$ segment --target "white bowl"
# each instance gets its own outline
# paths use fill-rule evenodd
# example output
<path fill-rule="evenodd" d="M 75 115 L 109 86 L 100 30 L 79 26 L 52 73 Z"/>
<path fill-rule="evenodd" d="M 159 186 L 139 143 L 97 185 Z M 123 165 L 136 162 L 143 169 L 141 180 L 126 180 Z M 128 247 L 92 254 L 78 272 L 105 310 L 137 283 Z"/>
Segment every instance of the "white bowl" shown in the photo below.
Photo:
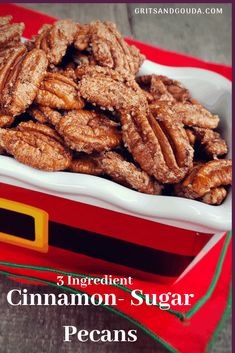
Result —
<path fill-rule="evenodd" d="M 198 201 L 176 197 L 147 195 L 132 190 L 111 181 L 98 177 L 80 174 L 74 174 L 66 172 L 44 172 L 21 164 L 12 158 L 5 156 L 0 156 L 0 181 L 4 183 L 18 186 L 46 193 L 112 210 L 119 212 L 186 229 L 209 233 L 214 233 L 231 229 L 231 191 L 223 204 L 219 206 L 211 206 Z M 168 77 L 179 80 L 189 89 L 193 97 L 197 99 L 211 111 L 217 114 L 221 117 L 221 123 L 220 130 L 231 148 L 231 82 L 218 74 L 203 69 L 191 68 L 181 68 L 164 66 L 146 60 L 140 69 L 140 74 L 148 74 L 155 73 L 168 76 Z"/>

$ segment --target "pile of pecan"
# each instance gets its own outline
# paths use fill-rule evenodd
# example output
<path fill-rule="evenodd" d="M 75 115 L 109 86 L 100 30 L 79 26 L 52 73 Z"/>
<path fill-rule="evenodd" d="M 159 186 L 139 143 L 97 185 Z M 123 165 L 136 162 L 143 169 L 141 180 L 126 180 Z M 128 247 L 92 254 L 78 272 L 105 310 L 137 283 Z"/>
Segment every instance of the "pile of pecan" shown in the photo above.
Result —
<path fill-rule="evenodd" d="M 11 24 L 11 16 L 0 17 L 0 153 L 11 156 L 20 162 L 32 167 L 47 171 L 64 171 L 102 176 L 144 193 L 153 194 L 173 195 L 199 200 L 209 204 L 218 205 L 225 199 L 231 180 L 231 160 L 223 159 L 228 151 L 227 145 L 217 129 L 221 120 L 192 98 L 189 91 L 179 82 L 157 74 L 136 77 L 144 58 L 137 48 L 127 44 L 113 23 L 97 21 L 82 25 L 69 20 L 62 20 L 50 25 L 44 25 L 36 36 L 30 41 L 22 43 L 21 39 L 24 29 L 24 24 Z"/>

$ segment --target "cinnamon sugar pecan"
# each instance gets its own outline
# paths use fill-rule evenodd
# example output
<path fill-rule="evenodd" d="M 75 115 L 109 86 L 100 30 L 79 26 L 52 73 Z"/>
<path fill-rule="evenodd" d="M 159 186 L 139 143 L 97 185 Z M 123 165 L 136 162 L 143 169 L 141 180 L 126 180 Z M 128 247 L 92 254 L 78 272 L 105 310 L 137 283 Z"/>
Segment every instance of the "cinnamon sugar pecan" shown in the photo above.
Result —
<path fill-rule="evenodd" d="M 34 39 L 34 43 L 35 47 L 43 50 L 46 54 L 50 64 L 54 64 L 56 65 L 60 63 L 67 50 L 68 46 L 72 44 L 74 40 L 76 33 L 78 29 L 76 23 L 71 20 L 61 20 L 56 22 L 52 25 L 44 25 L 40 30 L 38 35 Z"/>
<path fill-rule="evenodd" d="M 112 121 L 105 116 L 92 111 L 82 110 L 77 111 L 71 111 L 66 114 L 60 119 L 56 125 L 56 128 L 59 133 L 64 139 L 66 143 L 70 148 L 80 152 L 81 151 L 88 153 L 105 151 L 116 147 L 121 144 L 122 139 L 120 131 L 118 129 L 118 124 Z"/>
<path fill-rule="evenodd" d="M 40 123 L 42 124 L 46 124 L 48 123 L 48 119 L 46 115 L 43 112 L 41 108 L 47 108 L 42 106 L 32 105 L 27 111 L 27 112 L 29 115 Z"/>
<path fill-rule="evenodd" d="M 184 103 L 180 102 L 175 102 L 172 107 L 182 121 L 184 125 L 188 126 L 192 126 L 210 129 L 216 129 L 219 123 L 219 117 L 218 115 L 214 115 L 211 113 L 199 103 L 194 103 L 188 102 Z"/>
<path fill-rule="evenodd" d="M 75 39 L 74 45 L 79 51 L 83 51 L 87 49 L 88 49 L 90 41 L 90 24 L 86 24 L 82 25 L 78 24 L 78 30 Z"/>
<path fill-rule="evenodd" d="M 83 155 L 73 159 L 68 169 L 73 172 L 86 174 L 97 175 L 102 175 L 103 173 L 103 171 L 101 167 L 97 158 L 90 155 Z"/>
<path fill-rule="evenodd" d="M 19 23 L 11 24 L 12 16 L 6 16 L 4 17 L 0 17 L 0 48 L 6 47 L 10 45 L 14 45 L 18 42 L 19 42 L 25 27 L 23 23 Z"/>
<path fill-rule="evenodd" d="M 134 158 L 147 173 L 154 176 L 160 183 L 176 183 L 182 180 L 192 165 L 193 155 L 193 150 L 189 143 L 186 133 L 180 121 L 175 119 L 174 112 L 166 105 L 161 107 L 152 107 L 148 112 L 137 111 L 131 115 L 130 113 L 122 113 L 121 119 L 123 134 L 123 139 Z"/>
<path fill-rule="evenodd" d="M 67 169 L 71 162 L 71 154 L 58 140 L 54 138 L 53 134 L 46 133 L 42 129 L 35 126 L 35 130 L 32 126 L 22 126 L 17 129 L 0 129 L 0 146 L 6 150 L 9 154 L 13 155 L 15 159 L 22 163 L 38 169 L 50 171 L 54 171 Z"/>
<path fill-rule="evenodd" d="M 121 111 L 126 110 L 131 111 L 142 106 L 143 109 L 147 108 L 147 101 L 145 96 L 142 91 L 133 78 L 125 73 L 120 73 L 114 70 L 97 66 L 81 66 L 76 71 L 76 76 L 80 79 L 79 86 L 80 92 L 82 97 L 95 105 L 97 105 L 104 109 Z"/>
<path fill-rule="evenodd" d="M 213 188 L 207 193 L 202 197 L 201 201 L 208 204 L 213 205 L 219 205 L 223 202 L 227 195 L 227 192 L 225 188 L 223 187 L 216 187 L 218 188 Z"/>
<path fill-rule="evenodd" d="M 71 79 L 65 76 L 58 73 L 50 73 L 48 72 L 42 82 L 39 90 L 36 97 L 35 102 L 43 106 L 47 106 L 51 108 L 71 110 L 69 109 L 80 109 L 84 107 L 84 102 L 79 93 L 77 84 Z"/>
<path fill-rule="evenodd" d="M 190 94 L 188 90 L 178 81 L 170 79 L 168 77 L 160 75 L 156 75 L 145 75 L 137 77 L 137 82 L 143 90 L 144 90 L 149 94 L 148 98 L 149 102 L 159 101 L 180 102 L 185 102 L 190 99 Z"/>
<path fill-rule="evenodd" d="M 35 106 L 31 106 L 28 110 L 29 115 L 33 118 L 39 122 L 43 124 L 50 124 L 54 126 L 58 123 L 62 116 L 59 112 L 49 107 L 37 105 L 33 105 Z"/>
<path fill-rule="evenodd" d="M 44 52 L 38 49 L 34 49 L 27 53 L 25 46 L 19 43 L 17 46 L 4 50 L 0 52 L 0 111 L 2 114 L 15 116 L 24 112 L 30 105 L 33 101 L 37 93 L 40 84 L 45 74 L 47 66 L 47 60 Z"/>
<path fill-rule="evenodd" d="M 24 131 L 33 132 L 31 133 L 37 132 L 41 133 L 44 135 L 54 139 L 59 142 L 59 143 L 64 144 L 64 142 L 60 135 L 53 129 L 47 125 L 40 123 L 35 123 L 32 121 L 28 121 L 26 122 L 22 122 L 17 126 L 17 130 L 24 132 Z"/>
<path fill-rule="evenodd" d="M 97 64 L 101 66 L 108 67 L 112 69 L 123 70 L 123 69 L 133 74 L 137 73 L 144 60 L 144 57 L 135 46 L 129 46 L 118 31 L 115 24 L 108 22 L 94 21 L 87 25 L 80 27 L 74 45 L 80 50 L 90 50 Z"/>
<path fill-rule="evenodd" d="M 207 193 L 211 192 L 211 189 L 217 188 L 223 186 L 231 185 L 232 181 L 232 160 L 214 160 L 203 164 L 200 163 L 194 167 L 190 173 L 186 177 L 183 182 L 175 186 L 176 195 L 185 197 L 190 198 L 197 199 L 202 197 Z"/>
<path fill-rule="evenodd" d="M 202 146 L 203 150 L 209 157 L 216 158 L 223 155 L 227 154 L 228 150 L 227 144 L 226 143 L 224 139 L 222 139 L 219 133 L 214 131 L 210 129 L 196 128 L 195 126 L 194 131 L 195 135 L 201 146 Z"/>
<path fill-rule="evenodd" d="M 155 181 L 145 172 L 136 167 L 134 164 L 127 161 L 119 154 L 113 151 L 109 151 L 102 154 L 98 157 L 99 163 L 104 173 L 111 177 L 115 181 L 119 183 L 132 188 L 141 192 L 149 194 L 161 194 L 162 186 L 156 181 Z"/>

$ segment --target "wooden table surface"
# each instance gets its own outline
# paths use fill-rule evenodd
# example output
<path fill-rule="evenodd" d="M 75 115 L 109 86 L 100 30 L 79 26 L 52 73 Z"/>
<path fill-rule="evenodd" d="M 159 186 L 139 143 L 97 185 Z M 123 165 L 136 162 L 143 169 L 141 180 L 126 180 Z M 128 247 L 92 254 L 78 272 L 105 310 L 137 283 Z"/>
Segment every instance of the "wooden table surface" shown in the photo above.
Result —
<path fill-rule="evenodd" d="M 206 60 L 227 64 L 231 64 L 231 5 L 211 4 L 192 5 L 186 4 L 185 7 L 218 7 L 223 9 L 223 15 L 135 15 L 135 8 L 164 7 L 162 6 L 174 7 L 174 4 L 72 4 L 27 4 L 23 5 L 59 18 L 72 18 L 82 23 L 97 19 L 115 21 L 124 35 L 164 48 L 196 56 Z M 70 307 L 13 307 L 7 305 L 6 298 L 7 293 L 11 288 L 23 287 L 0 275 L 0 353 L 112 353 L 162 353 L 166 352 L 149 337 L 138 329 L 138 342 L 130 344 L 120 343 L 102 344 L 88 343 L 84 344 L 78 343 L 62 343 L 62 325 L 74 325 L 82 329 L 132 329 L 133 325 L 101 308 L 84 307 L 80 308 Z M 210 353 L 231 353 L 231 318 L 225 324 L 223 329 L 219 336 L 217 341 Z M 55 289 L 29 286 L 23 286 L 33 293 L 57 292 Z"/>

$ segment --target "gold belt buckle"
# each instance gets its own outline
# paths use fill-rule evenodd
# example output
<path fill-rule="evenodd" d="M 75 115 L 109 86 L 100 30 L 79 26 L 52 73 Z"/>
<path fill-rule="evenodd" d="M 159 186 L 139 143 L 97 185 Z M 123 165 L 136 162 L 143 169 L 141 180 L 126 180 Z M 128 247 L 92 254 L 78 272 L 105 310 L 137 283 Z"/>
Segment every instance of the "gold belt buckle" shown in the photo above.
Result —
<path fill-rule="evenodd" d="M 34 219 L 34 225 L 35 239 L 33 240 L 25 239 L 18 236 L 13 235 L 1 232 L 0 233 L 0 241 L 3 242 L 14 245 L 45 253 L 48 252 L 48 221 L 49 217 L 47 212 L 41 209 L 33 207 L 32 206 L 17 202 L 1 198 L 0 199 L 0 209 L 12 211 L 25 215 L 30 216 Z M 1 223 L 0 225 L 0 229 L 1 231 Z"/>

